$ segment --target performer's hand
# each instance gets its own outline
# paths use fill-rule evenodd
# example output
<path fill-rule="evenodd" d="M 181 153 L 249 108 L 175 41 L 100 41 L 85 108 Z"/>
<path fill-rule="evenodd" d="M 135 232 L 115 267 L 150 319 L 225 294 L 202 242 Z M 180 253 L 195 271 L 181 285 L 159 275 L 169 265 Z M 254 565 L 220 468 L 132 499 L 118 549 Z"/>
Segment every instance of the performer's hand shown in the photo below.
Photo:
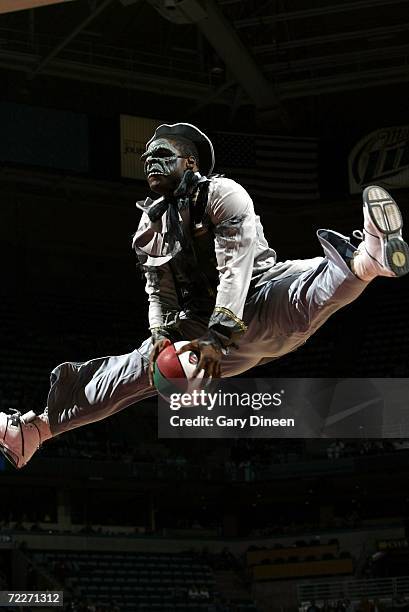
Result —
<path fill-rule="evenodd" d="M 188 351 L 192 351 L 200 355 L 198 363 L 194 371 L 192 376 L 196 377 L 202 369 L 204 371 L 204 376 L 207 378 L 220 378 L 221 374 L 221 369 L 220 364 L 222 356 L 222 352 L 219 343 L 209 334 L 190 342 L 177 351 L 177 355 Z"/>
<path fill-rule="evenodd" d="M 153 381 L 154 365 L 157 358 L 160 352 L 166 347 L 171 345 L 171 341 L 167 338 L 163 338 L 155 342 L 149 356 L 149 368 L 148 372 L 149 380 L 150 385 L 153 386 Z"/>

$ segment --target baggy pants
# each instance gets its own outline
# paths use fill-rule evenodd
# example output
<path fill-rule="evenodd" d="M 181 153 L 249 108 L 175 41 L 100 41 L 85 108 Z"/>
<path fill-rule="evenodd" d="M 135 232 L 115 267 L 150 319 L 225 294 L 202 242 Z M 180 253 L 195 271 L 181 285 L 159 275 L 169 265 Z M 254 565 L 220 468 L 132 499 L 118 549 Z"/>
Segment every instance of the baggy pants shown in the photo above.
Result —
<path fill-rule="evenodd" d="M 335 312 L 358 297 L 367 285 L 353 274 L 346 262 L 355 249 L 347 242 L 347 238 L 328 230 L 318 230 L 318 237 L 326 256 L 305 260 L 289 261 L 275 265 L 267 277 L 246 302 L 243 318 L 248 328 L 240 340 L 238 349 L 223 357 L 221 367 L 223 377 L 234 376 L 293 351 L 300 346 Z M 148 380 L 148 359 L 152 343 L 150 337 L 137 349 L 128 354 L 98 358 L 82 363 L 67 362 L 56 367 L 51 374 L 51 386 L 47 404 L 51 432 L 55 435 L 105 418 L 133 404 L 156 394 Z M 187 341 L 205 334 L 206 325 L 190 320 L 182 320 L 178 330 Z"/>

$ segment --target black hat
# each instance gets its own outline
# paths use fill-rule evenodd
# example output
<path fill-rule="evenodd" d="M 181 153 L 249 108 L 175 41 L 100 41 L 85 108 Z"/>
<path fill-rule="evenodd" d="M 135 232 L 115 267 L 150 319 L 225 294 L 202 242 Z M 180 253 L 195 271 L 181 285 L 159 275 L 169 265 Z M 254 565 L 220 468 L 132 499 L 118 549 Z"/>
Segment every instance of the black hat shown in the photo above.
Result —
<path fill-rule="evenodd" d="M 195 144 L 197 148 L 200 160 L 200 172 L 205 175 L 210 175 L 213 170 L 215 162 L 214 151 L 213 146 L 209 138 L 194 125 L 186 123 L 177 123 L 175 124 L 163 124 L 157 127 L 153 136 L 146 144 L 146 148 L 155 140 L 160 137 L 173 136 L 181 136 L 189 140 Z"/>

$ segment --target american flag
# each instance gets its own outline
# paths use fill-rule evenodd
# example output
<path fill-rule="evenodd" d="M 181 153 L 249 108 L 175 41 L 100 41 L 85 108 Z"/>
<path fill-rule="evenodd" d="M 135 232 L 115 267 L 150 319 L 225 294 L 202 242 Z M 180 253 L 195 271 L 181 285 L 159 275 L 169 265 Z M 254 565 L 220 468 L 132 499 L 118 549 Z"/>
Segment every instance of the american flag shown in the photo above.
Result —
<path fill-rule="evenodd" d="M 217 132 L 213 139 L 216 158 L 216 171 L 224 174 L 240 183 L 249 191 L 250 195 L 265 200 L 315 200 L 319 198 L 318 175 L 318 142 L 315 138 L 278 136 L 274 135 L 269 136 L 239 133 Z"/>

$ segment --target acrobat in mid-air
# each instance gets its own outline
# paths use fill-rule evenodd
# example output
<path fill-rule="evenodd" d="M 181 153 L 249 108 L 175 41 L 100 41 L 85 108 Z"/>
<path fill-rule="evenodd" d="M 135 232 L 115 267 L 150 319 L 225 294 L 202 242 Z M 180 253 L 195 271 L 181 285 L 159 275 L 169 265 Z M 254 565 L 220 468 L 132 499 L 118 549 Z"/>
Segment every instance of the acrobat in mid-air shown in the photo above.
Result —
<path fill-rule="evenodd" d="M 171 342 L 188 340 L 182 351 L 192 350 L 200 354 L 197 369 L 212 377 L 231 377 L 286 354 L 300 346 L 335 312 L 358 297 L 376 276 L 399 277 L 409 272 L 409 248 L 402 238 L 402 218 L 397 204 L 386 190 L 377 186 L 368 186 L 363 193 L 363 231 L 359 233 L 359 245 L 354 247 L 349 238 L 331 230 L 323 229 L 316 232 L 325 256 L 311 259 L 277 262 L 275 253 L 265 239 L 259 217 L 255 214 L 252 199 L 245 189 L 233 180 L 213 174 L 215 160 L 212 143 L 206 135 L 195 126 L 185 123 L 158 126 L 142 157 L 148 186 L 161 197 L 136 203 L 143 213 L 132 243 L 145 275 L 149 306 L 149 336 L 139 348 L 128 354 L 94 359 L 83 363 L 62 363 L 51 372 L 51 385 L 46 409 L 24 406 L 22 412 L 0 413 L 0 448 L 16 468 L 23 468 L 44 441 L 65 432 L 107 417 L 156 393 L 151 383 L 152 366 L 160 351 Z"/>

